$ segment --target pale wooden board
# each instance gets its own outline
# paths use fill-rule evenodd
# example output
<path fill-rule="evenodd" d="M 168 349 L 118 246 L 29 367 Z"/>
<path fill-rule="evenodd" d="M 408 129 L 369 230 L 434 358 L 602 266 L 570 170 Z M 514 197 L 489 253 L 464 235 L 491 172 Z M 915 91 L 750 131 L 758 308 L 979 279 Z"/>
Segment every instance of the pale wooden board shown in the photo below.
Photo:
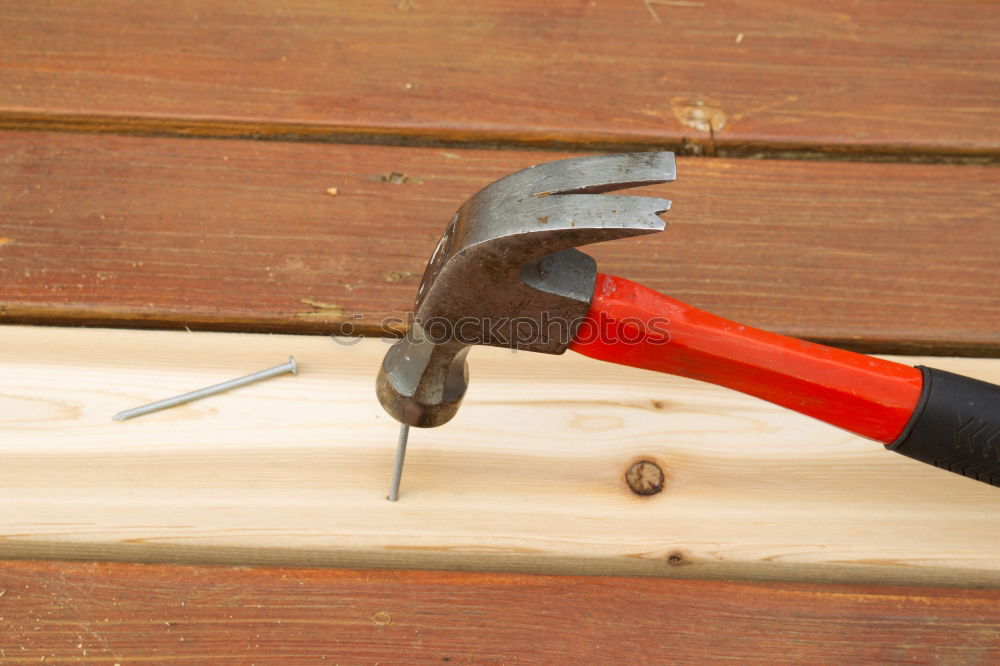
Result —
<path fill-rule="evenodd" d="M 400 502 L 385 502 L 397 428 L 374 399 L 374 375 L 387 343 L 371 339 L 349 347 L 323 337 L 52 328 L 0 326 L 0 557 L 76 557 L 161 561 L 310 564 L 742 578 L 935 583 L 1000 587 L 1000 490 L 917 463 L 813 420 L 716 387 L 585 359 L 571 353 L 562 358 L 478 348 L 470 355 L 472 383 L 464 409 L 442 429 L 413 431 Z M 297 356 L 303 371 L 129 422 L 111 422 L 111 415 L 122 409 L 281 363 L 290 354 Z M 645 456 L 660 461 L 669 475 L 666 491 L 645 499 L 632 494 L 621 479 L 627 464 Z M 1000 382 L 1000 360 L 906 358 L 996 382 Z"/>

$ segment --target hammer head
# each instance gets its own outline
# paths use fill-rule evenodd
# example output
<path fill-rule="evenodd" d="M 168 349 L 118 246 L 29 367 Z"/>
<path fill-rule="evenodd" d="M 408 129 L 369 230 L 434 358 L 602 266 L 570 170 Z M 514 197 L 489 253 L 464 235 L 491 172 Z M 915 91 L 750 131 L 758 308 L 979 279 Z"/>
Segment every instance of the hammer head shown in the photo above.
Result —
<path fill-rule="evenodd" d="M 388 350 L 377 379 L 377 393 L 382 406 L 401 423 L 424 428 L 442 425 L 454 416 L 466 391 L 468 376 L 466 356 L 470 346 L 480 344 L 555 354 L 564 353 L 590 306 L 597 271 L 594 259 L 572 248 L 596 242 L 662 231 L 666 224 L 657 216 L 670 208 L 670 201 L 646 197 L 600 196 L 605 192 L 675 180 L 674 154 L 669 152 L 606 155 L 567 159 L 531 167 L 497 180 L 468 199 L 455 214 L 430 258 L 417 294 L 414 320 L 405 337 Z"/>

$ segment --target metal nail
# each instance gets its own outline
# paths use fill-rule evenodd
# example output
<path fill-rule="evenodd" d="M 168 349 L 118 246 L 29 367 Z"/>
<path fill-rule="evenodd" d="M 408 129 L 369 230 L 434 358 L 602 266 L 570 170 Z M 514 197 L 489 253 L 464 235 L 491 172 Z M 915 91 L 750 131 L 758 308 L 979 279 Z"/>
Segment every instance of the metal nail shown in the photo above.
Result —
<path fill-rule="evenodd" d="M 297 374 L 297 365 L 294 357 L 290 356 L 288 362 L 283 364 L 238 378 L 170 398 L 120 412 L 112 418 L 116 421 L 121 421 L 189 402 L 279 375 L 287 373 Z"/>
<path fill-rule="evenodd" d="M 398 501 L 399 490 L 410 426 L 406 424 L 401 424 L 394 464 L 392 481 L 390 491 L 387 499 L 392 502 Z"/>

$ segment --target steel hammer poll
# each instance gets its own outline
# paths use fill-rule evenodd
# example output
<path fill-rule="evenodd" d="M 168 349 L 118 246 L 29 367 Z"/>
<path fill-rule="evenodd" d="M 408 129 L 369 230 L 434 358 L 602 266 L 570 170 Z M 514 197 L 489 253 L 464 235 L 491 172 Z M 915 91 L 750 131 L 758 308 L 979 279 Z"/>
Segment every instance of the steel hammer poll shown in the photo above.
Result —
<path fill-rule="evenodd" d="M 467 351 L 475 344 L 554 354 L 571 350 L 596 359 L 705 381 L 761 398 L 886 445 L 889 450 L 1000 487 L 1000 386 L 931 368 L 911 366 L 759 330 L 715 316 L 623 278 L 598 273 L 595 260 L 574 248 L 592 243 L 664 231 L 661 215 L 671 208 L 668 200 L 633 196 L 603 196 L 607 192 L 676 180 L 674 153 L 652 152 L 570 158 L 530 167 L 493 182 L 467 200 L 454 215 L 433 251 L 417 293 L 413 320 L 405 335 L 387 351 L 375 385 L 381 405 L 402 424 L 390 499 L 396 500 L 409 426 L 432 427 L 446 423 L 456 414 L 468 386 Z"/>

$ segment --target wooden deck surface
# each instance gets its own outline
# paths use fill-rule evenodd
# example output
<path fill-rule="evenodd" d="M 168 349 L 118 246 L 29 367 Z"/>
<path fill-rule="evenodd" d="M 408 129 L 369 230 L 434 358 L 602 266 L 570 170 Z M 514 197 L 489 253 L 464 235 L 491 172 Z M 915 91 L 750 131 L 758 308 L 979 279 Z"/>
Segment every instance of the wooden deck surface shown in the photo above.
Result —
<path fill-rule="evenodd" d="M 993 115 L 1000 86 L 994 74 L 1000 46 L 995 38 L 1000 12 L 997 3 L 905 0 L 875 3 L 769 0 L 752 4 L 721 0 L 685 4 L 648 0 L 502 0 L 456 3 L 445 0 L 388 0 L 374 4 L 309 0 L 292 3 L 209 0 L 189 5 L 102 1 L 83 5 L 67 0 L 44 3 L 16 0 L 0 9 L 0 81 L 6 94 L 0 108 L 0 125 L 72 127 L 87 130 L 339 138 L 398 142 L 425 141 L 622 146 L 644 144 L 697 147 L 696 152 L 844 151 L 991 158 L 1000 148 L 1000 130 Z"/>
<path fill-rule="evenodd" d="M 997 220 L 1000 146 L 1000 3 L 894 0 L 884 2 L 593 0 L 450 2 L 434 0 L 147 3 L 13 0 L 0 11 L 0 323 L 327 334 L 347 320 L 374 334 L 379 316 L 407 311 L 428 254 L 453 211 L 468 195 L 503 174 L 548 159 L 599 151 L 672 149 L 680 152 L 678 183 L 650 190 L 674 200 L 668 233 L 590 248 L 602 267 L 743 323 L 868 351 L 1000 357 L 1000 225 Z M 1000 620 L 996 593 L 963 579 L 963 589 L 512 575 L 9 561 L 0 563 L 0 663 L 392 663 L 755 662 L 990 663 L 1000 661 Z M 0 536 L 7 557 L 44 558 L 59 554 L 9 532 Z"/>
<path fill-rule="evenodd" d="M 381 318 L 406 313 L 443 223 L 468 196 L 505 173 L 570 154 L 559 153 L 141 138 L 26 132 L 0 132 L 0 205 L 5 211 L 0 260 L 0 321 L 328 334 L 343 322 L 377 335 Z M 1000 356 L 1000 233 L 996 170 L 992 167 L 836 162 L 681 158 L 678 182 L 642 191 L 674 200 L 667 233 L 589 247 L 604 272 L 619 274 L 747 325 L 874 352 Z"/>
<path fill-rule="evenodd" d="M 443 572 L 165 566 L 112 563 L 0 562 L 4 614 L 17 613 L 0 640 L 0 664 L 72 663 L 267 664 L 399 664 L 718 663 L 737 658 L 739 663 L 770 665 L 776 663 L 989 664 L 999 649 L 1000 591 L 850 585 L 846 586 L 614 578 L 471 574 Z"/>

